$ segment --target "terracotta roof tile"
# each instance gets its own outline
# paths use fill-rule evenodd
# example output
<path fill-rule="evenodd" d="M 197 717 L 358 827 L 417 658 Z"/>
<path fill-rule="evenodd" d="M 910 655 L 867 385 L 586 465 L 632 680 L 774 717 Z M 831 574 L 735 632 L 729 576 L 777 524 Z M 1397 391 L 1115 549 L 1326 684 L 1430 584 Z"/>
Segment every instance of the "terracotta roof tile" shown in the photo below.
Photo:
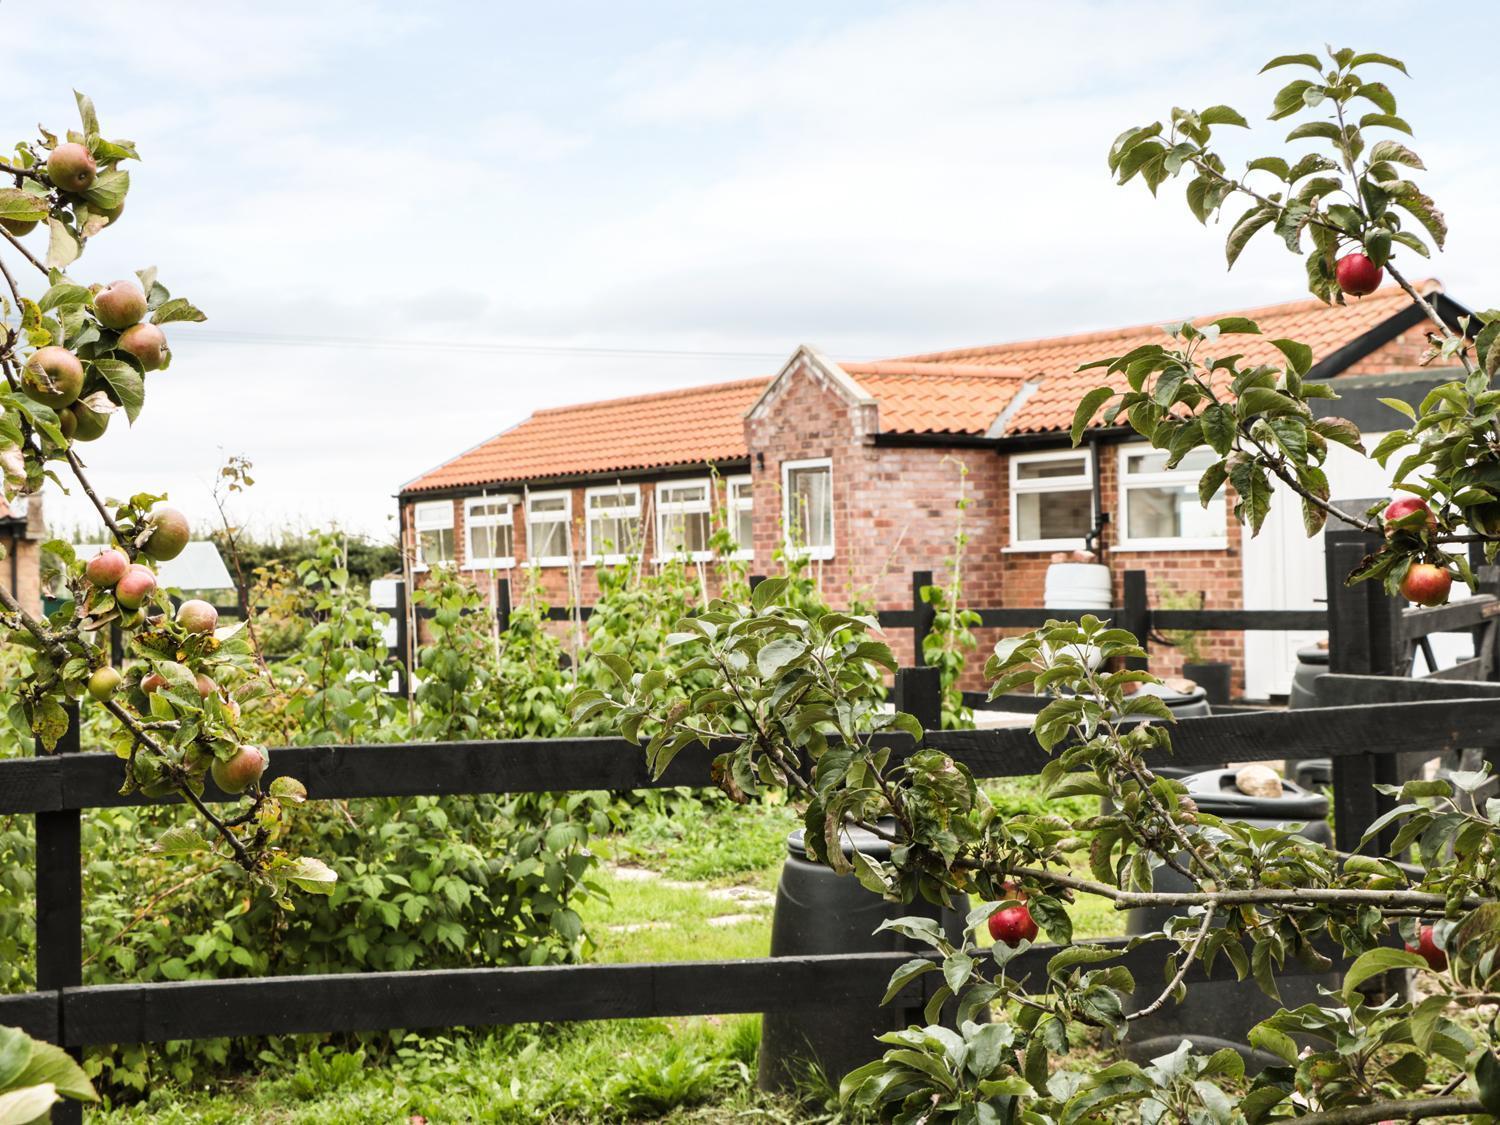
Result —
<path fill-rule="evenodd" d="M 514 483 L 567 475 L 600 473 L 683 464 L 717 463 L 747 459 L 743 420 L 747 410 L 770 381 L 760 378 L 541 410 L 515 426 L 405 484 L 403 493 L 494 483 Z"/>
<path fill-rule="evenodd" d="M 954 375 L 942 374 L 856 374 L 850 369 L 861 365 L 841 365 L 878 401 L 880 431 L 891 433 L 986 433 L 1024 384 L 1022 373 L 1016 372 Z"/>
<path fill-rule="evenodd" d="M 1006 433 L 1058 431 L 1069 427 L 1078 401 L 1086 392 L 1103 381 L 1101 370 L 1076 371 L 1081 364 L 1125 353 L 1140 344 L 1165 341 L 1160 323 L 907 357 L 907 362 L 1018 367 L 1034 374 L 1041 384 L 1007 422 Z M 1233 352 L 1242 352 L 1249 363 L 1280 361 L 1281 355 L 1270 343 L 1271 339 L 1292 337 L 1312 346 L 1315 362 L 1405 308 L 1409 298 L 1394 285 L 1343 306 L 1328 306 L 1315 298 L 1194 318 L 1199 325 L 1227 316 L 1244 316 L 1256 321 L 1263 335 L 1233 337 Z M 1429 280 L 1420 284 L 1428 293 L 1441 287 Z"/>

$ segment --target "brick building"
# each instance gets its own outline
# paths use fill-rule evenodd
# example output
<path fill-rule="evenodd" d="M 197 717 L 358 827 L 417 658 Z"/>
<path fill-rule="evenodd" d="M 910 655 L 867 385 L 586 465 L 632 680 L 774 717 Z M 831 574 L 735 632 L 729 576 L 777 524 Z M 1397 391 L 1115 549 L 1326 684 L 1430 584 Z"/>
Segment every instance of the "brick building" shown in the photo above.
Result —
<path fill-rule="evenodd" d="M 7 503 L 0 498 L 0 579 L 30 613 L 39 613 L 42 607 L 41 586 L 40 545 L 47 538 L 40 496 L 18 499 Z"/>
<path fill-rule="evenodd" d="M 774 552 L 788 541 L 815 561 L 828 597 L 895 607 L 909 604 L 912 570 L 943 571 L 953 551 L 960 464 L 967 468 L 965 602 L 977 606 L 1041 605 L 1045 572 L 1055 552 L 1080 548 L 1092 534 L 1113 570 L 1146 569 L 1154 598 L 1185 598 L 1210 608 L 1244 605 L 1251 547 L 1222 497 L 1205 510 L 1196 499 L 1201 453 L 1168 472 L 1164 458 L 1125 427 L 1095 426 L 1075 450 L 1067 433 L 1077 401 L 1102 378 L 1078 366 L 1163 339 L 1158 325 L 1148 325 L 867 363 L 838 363 L 804 345 L 774 377 L 547 410 L 404 485 L 399 494 L 403 540 L 415 576 L 434 560 L 497 576 L 534 563 L 554 604 L 594 600 L 593 564 L 636 551 L 650 563 L 674 552 L 703 558 L 712 510 L 717 510 L 755 572 L 775 572 Z M 1234 341 L 1248 363 L 1281 361 L 1271 340 L 1290 336 L 1314 348 L 1313 378 L 1385 377 L 1416 370 L 1427 346 L 1420 315 L 1398 289 L 1389 288 L 1339 308 L 1310 299 L 1233 313 L 1255 319 L 1263 333 Z M 1200 637 L 1203 657 L 1229 659 L 1243 671 L 1244 639 L 1238 634 Z M 1449 319 L 1464 312 L 1431 281 L 1425 285 Z M 1179 659 L 1170 649 L 1154 655 L 1154 667 L 1170 671 Z M 909 657 L 909 636 L 892 636 L 898 655 Z M 1347 393 L 1328 412 L 1349 414 Z"/>

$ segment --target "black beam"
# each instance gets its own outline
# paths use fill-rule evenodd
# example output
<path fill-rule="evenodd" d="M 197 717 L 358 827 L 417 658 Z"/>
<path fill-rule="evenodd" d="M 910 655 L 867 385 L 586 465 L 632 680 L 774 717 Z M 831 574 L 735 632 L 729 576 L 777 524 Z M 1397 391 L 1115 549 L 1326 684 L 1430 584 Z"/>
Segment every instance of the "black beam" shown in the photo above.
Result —
<path fill-rule="evenodd" d="M 1500 599 L 1487 595 L 1480 595 L 1438 606 L 1408 608 L 1402 612 L 1403 634 L 1408 641 L 1438 633 L 1465 632 L 1477 626 L 1484 625 L 1500 615 Z"/>
<path fill-rule="evenodd" d="M 1217 609 L 1180 610 L 1152 609 L 1151 624 L 1156 629 L 1203 631 L 1308 630 L 1322 630 L 1328 628 L 1328 616 L 1326 610 L 1317 609 L 1297 610 L 1263 610 Z"/>

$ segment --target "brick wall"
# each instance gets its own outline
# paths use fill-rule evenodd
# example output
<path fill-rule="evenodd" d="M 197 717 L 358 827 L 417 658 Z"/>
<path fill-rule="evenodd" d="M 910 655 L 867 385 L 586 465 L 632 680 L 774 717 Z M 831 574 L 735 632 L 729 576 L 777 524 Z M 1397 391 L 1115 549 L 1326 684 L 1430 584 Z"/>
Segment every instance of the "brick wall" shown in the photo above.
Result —
<path fill-rule="evenodd" d="M 25 522 L 8 518 L 0 523 L 0 578 L 29 612 L 39 615 L 42 608 L 41 565 L 40 545 L 47 537 L 41 496 L 31 496 L 27 501 Z"/>

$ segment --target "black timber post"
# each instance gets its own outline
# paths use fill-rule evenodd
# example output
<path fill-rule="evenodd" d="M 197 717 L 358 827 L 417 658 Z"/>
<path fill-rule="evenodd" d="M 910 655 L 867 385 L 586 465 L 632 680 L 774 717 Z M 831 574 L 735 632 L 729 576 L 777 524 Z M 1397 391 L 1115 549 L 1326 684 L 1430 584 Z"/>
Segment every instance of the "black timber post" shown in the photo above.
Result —
<path fill-rule="evenodd" d="M 1325 534 L 1325 560 L 1327 580 L 1329 631 L 1329 672 L 1337 673 L 1404 677 L 1409 672 L 1402 626 L 1402 603 L 1386 594 L 1379 580 L 1347 585 L 1347 577 L 1382 544 L 1378 536 L 1355 529 L 1331 526 Z M 1333 766 L 1336 842 L 1339 850 L 1356 851 L 1367 826 L 1394 803 L 1375 792 L 1375 783 L 1396 784 L 1401 774 L 1398 755 L 1357 755 L 1334 758 Z M 1383 854 L 1393 838 L 1394 829 L 1375 843 L 1377 853 Z M 1340 502 L 1343 510 L 1361 510 L 1363 502 Z"/>
<path fill-rule="evenodd" d="M 935 621 L 936 609 L 921 596 L 925 587 L 934 585 L 934 576 L 932 571 L 914 571 L 912 577 L 913 664 L 919 667 L 927 665 L 924 654 L 925 640 L 932 630 Z"/>
<path fill-rule="evenodd" d="M 510 580 L 506 578 L 502 578 L 497 581 L 495 595 L 495 612 L 498 632 L 502 634 L 509 632 L 512 607 Z"/>
<path fill-rule="evenodd" d="M 748 577 L 749 588 L 752 592 L 762 583 L 766 580 L 767 575 L 757 574 L 753 574 Z"/>
<path fill-rule="evenodd" d="M 81 811 L 75 808 L 36 813 L 35 822 L 36 986 L 43 991 L 76 987 L 82 983 L 82 884 Z M 67 706 L 68 728 L 56 746 L 55 754 L 77 753 L 80 748 L 80 724 L 76 703 Z M 53 1107 L 51 1120 L 58 1125 L 79 1125 L 82 1120 L 81 1103 L 65 1098 Z M 57 1018 L 58 1045 L 66 1044 L 65 1008 L 59 995 Z"/>
<path fill-rule="evenodd" d="M 894 704 L 896 711 L 911 714 L 920 722 L 924 730 L 941 730 L 941 701 L 942 691 L 940 670 L 934 666 L 916 667 L 901 667 L 896 671 L 894 689 Z"/>
<path fill-rule="evenodd" d="M 1145 570 L 1134 569 L 1123 572 L 1122 580 L 1121 619 L 1117 626 L 1127 630 L 1134 635 L 1142 648 L 1148 648 L 1151 627 L 1150 610 L 1147 589 L 1147 576 Z M 1129 657 L 1125 661 L 1127 668 L 1144 669 L 1148 666 L 1148 660 L 1140 657 Z"/>
<path fill-rule="evenodd" d="M 396 583 L 394 612 L 396 628 L 395 644 L 399 666 L 398 679 L 400 696 L 404 697 L 408 694 L 410 678 L 410 647 L 409 638 L 407 581 L 403 578 Z"/>

